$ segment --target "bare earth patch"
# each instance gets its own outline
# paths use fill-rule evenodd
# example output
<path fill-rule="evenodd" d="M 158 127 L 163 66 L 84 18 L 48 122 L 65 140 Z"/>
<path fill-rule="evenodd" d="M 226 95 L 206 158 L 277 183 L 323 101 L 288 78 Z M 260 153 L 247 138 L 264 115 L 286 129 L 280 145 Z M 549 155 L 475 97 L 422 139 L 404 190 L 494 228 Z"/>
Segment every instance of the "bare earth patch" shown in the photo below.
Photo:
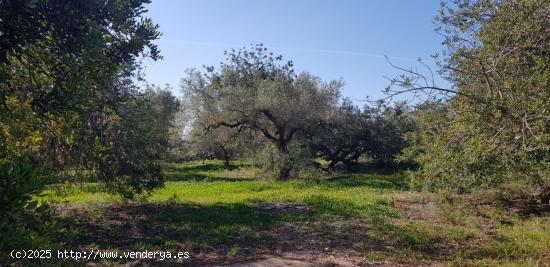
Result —
<path fill-rule="evenodd" d="M 258 266 L 403 266 L 399 264 L 388 262 L 375 262 L 369 261 L 363 257 L 363 250 L 369 247 L 378 250 L 387 250 L 387 245 L 382 240 L 374 240 L 368 237 L 367 232 L 369 229 L 366 221 L 355 219 L 343 219 L 332 222 L 311 222 L 289 223 L 267 230 L 263 233 L 273 236 L 276 240 L 273 252 L 267 254 L 261 255 L 262 259 L 243 263 L 238 263 L 230 266 L 249 266 L 253 267 Z"/>
<path fill-rule="evenodd" d="M 261 202 L 256 205 L 259 210 L 267 213 L 272 214 L 291 212 L 306 212 L 310 211 L 311 207 L 305 204 L 292 202 Z"/>
<path fill-rule="evenodd" d="M 252 267 L 275 266 L 296 266 L 300 267 L 319 266 L 365 266 L 367 265 L 362 265 L 353 259 L 339 256 L 329 255 L 313 255 L 306 252 L 301 252 L 295 253 L 290 252 L 286 253 L 282 253 L 278 255 L 265 255 L 265 259 L 252 262 L 234 264 L 229 266 L 238 267 Z"/>
<path fill-rule="evenodd" d="M 395 209 L 403 216 L 407 219 L 412 220 L 433 220 L 441 216 L 441 211 L 438 205 L 438 201 L 435 196 L 429 195 L 425 196 L 421 196 L 413 194 L 401 194 L 401 196 L 397 195 L 395 196 L 393 201 Z"/>
<path fill-rule="evenodd" d="M 360 221 L 345 221 L 341 222 L 328 224 L 313 222 L 288 223 L 266 231 L 262 233 L 271 236 L 276 239 L 274 251 L 270 254 L 262 255 L 263 259 L 246 263 L 239 263 L 231 266 L 365 266 L 361 253 L 353 246 L 364 240 L 360 236 L 348 233 L 349 227 L 358 226 L 363 223 Z M 293 212 L 308 212 L 312 208 L 306 204 L 290 202 L 263 202 L 256 205 L 259 210 L 271 214 L 275 214 Z"/>

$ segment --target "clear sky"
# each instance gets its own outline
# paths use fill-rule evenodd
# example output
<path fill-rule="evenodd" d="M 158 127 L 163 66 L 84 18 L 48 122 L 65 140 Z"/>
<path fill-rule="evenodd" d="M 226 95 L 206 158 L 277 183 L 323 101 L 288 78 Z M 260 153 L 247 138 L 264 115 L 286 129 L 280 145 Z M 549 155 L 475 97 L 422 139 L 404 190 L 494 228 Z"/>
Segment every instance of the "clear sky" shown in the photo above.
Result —
<path fill-rule="evenodd" d="M 324 80 L 343 79 L 345 83 L 343 95 L 359 101 L 368 96 L 378 98 L 383 96 L 381 90 L 388 85 L 387 77 L 394 77 L 398 72 L 385 61 L 384 54 L 399 66 L 418 66 L 415 60 L 420 57 L 426 62 L 432 62 L 430 56 L 442 49 L 440 36 L 434 32 L 433 17 L 437 14 L 439 0 L 253 0 L 154 0 L 148 7 L 148 14 L 159 26 L 163 35 L 157 42 L 164 59 L 156 62 L 147 59 L 145 74 L 149 82 L 159 85 L 170 84 L 176 95 L 180 95 L 179 82 L 186 68 L 200 68 L 204 65 L 218 65 L 224 58 L 223 51 L 232 48 L 237 48 L 254 43 L 262 43 L 273 52 L 293 61 L 297 72 L 308 71 Z"/>

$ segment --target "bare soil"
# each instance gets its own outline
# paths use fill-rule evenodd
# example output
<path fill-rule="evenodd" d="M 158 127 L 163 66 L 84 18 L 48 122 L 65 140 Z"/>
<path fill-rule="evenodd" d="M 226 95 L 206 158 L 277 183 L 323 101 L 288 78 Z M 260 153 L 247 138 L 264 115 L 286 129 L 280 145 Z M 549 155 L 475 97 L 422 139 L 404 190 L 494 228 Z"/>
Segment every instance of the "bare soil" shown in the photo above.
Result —
<path fill-rule="evenodd" d="M 291 212 L 307 212 L 311 210 L 311 207 L 305 204 L 292 202 L 261 202 L 256 205 L 259 210 L 268 213 L 273 214 Z"/>

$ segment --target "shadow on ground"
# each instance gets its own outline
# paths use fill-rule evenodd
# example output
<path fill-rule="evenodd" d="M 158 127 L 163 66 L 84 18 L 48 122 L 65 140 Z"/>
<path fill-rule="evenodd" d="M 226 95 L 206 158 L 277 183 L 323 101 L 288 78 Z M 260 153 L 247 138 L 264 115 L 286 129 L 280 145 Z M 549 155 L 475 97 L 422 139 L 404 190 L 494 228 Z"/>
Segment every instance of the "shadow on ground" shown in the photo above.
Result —
<path fill-rule="evenodd" d="M 252 179 L 242 178 L 236 178 L 227 176 L 223 176 L 223 173 L 214 175 L 216 176 L 198 173 L 194 173 L 172 172 L 168 172 L 164 174 L 165 181 L 178 181 L 201 182 L 232 182 L 245 181 L 249 181 Z"/>
<path fill-rule="evenodd" d="M 319 195 L 303 201 L 312 207 L 311 211 L 298 214 L 271 214 L 260 211 L 253 203 L 215 204 L 203 205 L 187 203 L 169 204 L 138 203 L 128 204 L 104 204 L 97 207 L 66 206 L 59 209 L 71 228 L 80 229 L 80 233 L 66 246 L 83 250 L 93 248 L 103 250 L 138 251 L 189 251 L 193 259 L 185 266 L 206 266 L 242 263 L 268 263 L 286 253 L 296 253 L 301 256 L 295 259 L 304 262 L 330 263 L 328 259 L 347 260 L 350 265 L 387 263 L 391 262 L 416 265 L 420 263 L 435 264 L 451 260 L 457 252 L 465 259 L 490 258 L 498 256 L 481 248 L 463 247 L 471 236 L 449 238 L 441 236 L 443 229 L 423 226 L 420 221 L 387 215 L 387 204 L 380 203 L 366 216 L 360 216 L 357 206 Z M 171 266 L 180 264 L 176 262 L 144 261 L 135 266 Z M 111 261 L 106 264 L 115 264 L 127 262 L 121 260 Z"/>
<path fill-rule="evenodd" d="M 264 259 L 266 255 L 286 251 L 307 249 L 304 253 L 317 253 L 324 250 L 324 243 L 336 244 L 347 237 L 339 235 L 339 229 L 320 235 L 315 233 L 320 230 L 313 221 L 326 215 L 331 215 L 340 218 L 352 218 L 357 216 L 356 207 L 349 203 L 343 203 L 321 196 L 314 196 L 305 201 L 313 207 L 311 212 L 275 214 L 260 211 L 254 203 L 209 204 L 205 205 L 188 203 L 168 204 L 139 203 L 127 204 L 100 204 L 96 206 L 69 204 L 59 207 L 59 212 L 71 229 L 80 229 L 79 233 L 66 246 L 84 250 L 92 248 L 103 250 L 142 251 L 187 251 L 194 256 L 193 265 L 212 265 L 254 261 Z M 339 247 L 334 247 L 334 251 L 354 251 L 353 244 L 347 241 Z M 295 225 L 296 229 L 289 231 L 284 230 L 288 223 Z M 121 260 L 109 260 L 110 264 L 125 263 Z M 164 263 L 151 261 L 146 264 L 161 265 Z M 349 208 L 344 209 L 338 208 L 343 205 Z M 315 243 L 320 246 L 312 247 Z"/>
<path fill-rule="evenodd" d="M 324 186 L 331 188 L 361 187 L 368 187 L 373 189 L 382 190 L 397 190 L 399 191 L 408 189 L 408 185 L 405 178 L 402 174 L 396 174 L 392 176 L 382 176 L 374 174 L 344 174 L 331 177 L 326 179 L 322 179 L 317 182 L 319 185 Z"/>
<path fill-rule="evenodd" d="M 79 234 L 70 242 L 69 246 L 84 249 L 94 248 L 106 250 L 113 249 L 128 251 L 188 251 L 192 255 L 197 257 L 194 263 L 207 265 L 219 264 L 220 256 L 225 256 L 238 247 L 241 259 L 252 260 L 256 253 L 267 250 L 273 246 L 273 239 L 268 236 L 257 234 L 276 223 L 277 217 L 258 211 L 255 206 L 242 204 L 212 204 L 214 205 L 137 203 L 120 205 L 111 204 L 85 208 L 65 206 L 61 212 L 71 228 L 81 229 Z"/>
<path fill-rule="evenodd" d="M 235 174 L 231 175 L 231 171 L 238 171 L 239 167 L 233 165 L 229 168 L 224 168 L 223 164 L 217 163 L 207 163 L 202 165 L 186 164 L 173 166 L 166 171 L 164 175 L 166 181 L 183 181 L 206 182 L 235 182 L 240 181 L 251 180 L 245 178 L 239 177 L 235 177 Z"/>

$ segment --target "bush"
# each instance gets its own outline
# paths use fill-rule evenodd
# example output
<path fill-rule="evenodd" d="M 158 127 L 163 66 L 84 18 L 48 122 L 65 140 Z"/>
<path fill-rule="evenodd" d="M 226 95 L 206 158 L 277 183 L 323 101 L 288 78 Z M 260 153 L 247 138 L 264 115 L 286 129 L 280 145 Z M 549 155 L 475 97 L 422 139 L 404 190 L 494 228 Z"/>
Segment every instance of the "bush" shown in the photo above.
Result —
<path fill-rule="evenodd" d="M 31 199 L 35 195 L 42 189 L 44 185 L 38 174 L 38 170 L 34 165 L 29 158 L 23 157 L 7 163 L 0 165 L 0 253 L 0 264 L 13 262 L 16 259 L 12 259 L 8 253 L 11 249 L 52 248 L 51 236 L 60 230 L 58 226 L 51 215 L 51 211 L 47 205 L 38 205 L 37 201 Z"/>
<path fill-rule="evenodd" d="M 25 206 L 37 204 L 31 201 L 33 194 L 37 194 L 44 185 L 38 175 L 37 169 L 36 169 L 28 158 L 20 158 L 11 162 L 0 165 L 0 213 L 2 217 L 0 217 L 0 228 L 4 228 L 7 224 L 16 223 L 22 216 Z"/>
<path fill-rule="evenodd" d="M 291 179 L 294 178 L 300 178 L 310 172 L 306 171 L 306 170 L 314 168 L 314 162 L 312 157 L 308 150 L 301 144 L 297 142 L 292 142 L 288 148 L 288 153 L 282 153 L 273 145 L 267 145 L 260 152 L 256 158 L 254 164 L 257 167 L 263 170 L 265 175 L 272 179 L 277 179 L 285 176 Z M 289 174 L 287 175 L 280 175 L 282 174 Z"/>
<path fill-rule="evenodd" d="M 420 110 L 419 130 L 414 138 L 412 147 L 405 151 L 422 167 L 412 176 L 423 188 L 431 190 L 441 189 L 462 192 L 479 187 L 494 187 L 505 182 L 527 180 L 538 187 L 541 201 L 550 201 L 550 124 L 549 91 L 550 42 L 541 40 L 550 40 L 548 28 L 550 2 L 543 0 L 469 1 L 452 1 L 444 2 L 437 18 L 438 30 L 444 37 L 445 50 L 439 59 L 439 73 L 453 85 L 448 89 L 431 87 L 427 90 L 423 83 L 426 79 L 422 74 L 414 75 L 409 72 L 392 81 L 393 85 L 402 86 L 401 92 L 428 93 L 430 101 L 441 97 L 447 100 L 443 103 L 433 103 Z M 432 88 L 443 93 L 439 96 L 431 95 Z M 393 92 L 390 85 L 388 92 Z"/>

